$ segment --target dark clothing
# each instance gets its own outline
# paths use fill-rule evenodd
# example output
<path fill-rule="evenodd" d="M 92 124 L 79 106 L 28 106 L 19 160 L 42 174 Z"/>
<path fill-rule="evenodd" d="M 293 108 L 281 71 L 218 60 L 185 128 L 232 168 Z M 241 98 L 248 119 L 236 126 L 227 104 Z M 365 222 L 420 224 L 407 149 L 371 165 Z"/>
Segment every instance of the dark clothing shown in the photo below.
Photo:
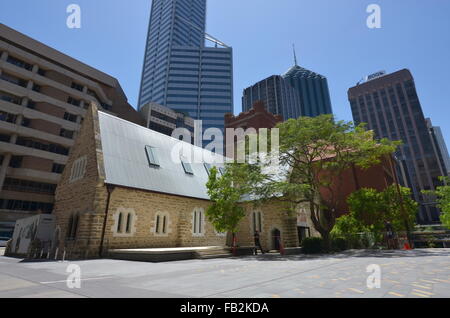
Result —
<path fill-rule="evenodd" d="M 254 234 L 255 250 L 255 255 L 258 255 L 258 248 L 260 249 L 262 254 L 266 254 L 265 253 L 262 248 L 260 241 L 260 238 L 258 233 L 257 232 Z"/>

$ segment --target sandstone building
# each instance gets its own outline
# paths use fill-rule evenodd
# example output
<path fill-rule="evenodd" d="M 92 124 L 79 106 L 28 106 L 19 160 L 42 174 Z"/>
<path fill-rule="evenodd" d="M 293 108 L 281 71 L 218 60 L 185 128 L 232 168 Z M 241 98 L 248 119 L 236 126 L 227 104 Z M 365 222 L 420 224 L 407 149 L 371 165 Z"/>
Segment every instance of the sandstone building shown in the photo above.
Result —
<path fill-rule="evenodd" d="M 212 165 L 202 162 L 189 162 L 186 155 L 190 151 L 199 151 L 205 158 L 212 154 L 208 151 L 100 111 L 93 105 L 85 119 L 57 188 L 54 212 L 57 226 L 55 232 L 54 246 L 69 251 L 72 257 L 97 257 L 101 250 L 139 248 L 225 246 L 227 239 L 226 234 L 216 232 L 204 213 L 210 204 L 206 189 L 209 172 Z M 298 247 L 297 218 L 305 226 L 309 226 L 307 211 L 303 209 L 296 215 L 289 215 L 278 203 L 274 202 L 257 208 L 246 202 L 247 215 L 240 225 L 238 244 L 242 246 L 252 246 L 254 229 L 261 230 L 261 243 L 265 249 L 278 248 L 275 236 L 281 236 L 281 241 L 285 247 Z M 183 145 L 182 150 L 174 150 L 177 146 Z M 222 168 L 221 164 L 217 162 L 216 167 Z"/>
<path fill-rule="evenodd" d="M 116 79 L 22 34 L 0 23 L 0 236 L 11 236 L 16 220 L 27 217 L 39 212 L 48 213 L 52 211 L 56 186 L 66 165 L 69 152 L 74 143 L 87 108 L 90 103 L 94 102 L 101 106 L 102 110 L 138 124 L 145 124 L 143 118 L 128 103 L 125 95 Z"/>

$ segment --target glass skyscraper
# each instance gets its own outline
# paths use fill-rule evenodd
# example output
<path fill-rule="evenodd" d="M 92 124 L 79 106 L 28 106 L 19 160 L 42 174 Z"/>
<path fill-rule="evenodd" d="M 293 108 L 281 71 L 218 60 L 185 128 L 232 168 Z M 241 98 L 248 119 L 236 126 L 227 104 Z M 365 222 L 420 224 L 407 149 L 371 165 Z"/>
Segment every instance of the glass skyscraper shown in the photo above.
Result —
<path fill-rule="evenodd" d="M 387 138 L 391 140 L 399 140 L 403 142 L 396 154 L 398 165 L 398 173 L 400 181 L 404 186 L 411 188 L 415 199 L 420 205 L 420 212 L 418 220 L 421 224 L 439 223 L 439 212 L 435 202 L 423 195 L 422 190 L 435 190 L 441 183 L 438 178 L 447 174 L 441 152 L 429 130 L 421 106 L 413 77 L 409 70 L 404 69 L 390 74 L 382 72 L 375 76 L 369 76 L 369 80 L 349 89 L 348 95 L 355 124 L 365 122 L 369 129 L 373 130 L 377 138 Z"/>
<path fill-rule="evenodd" d="M 211 127 L 224 129 L 224 115 L 233 111 L 233 74 L 232 49 L 224 44 L 205 33 L 206 15 L 206 0 L 153 0 L 146 46 L 139 98 L 139 108 L 151 101 L 170 108 L 175 111 L 184 113 L 194 119 L 203 120 L 203 130 Z M 209 47 L 205 45 L 205 39 L 212 41 L 216 47 Z"/>
<path fill-rule="evenodd" d="M 312 71 L 306 69 L 297 65 L 295 65 L 284 74 L 283 77 L 297 92 L 300 98 L 301 112 L 302 116 L 314 117 L 323 114 L 332 114 L 332 109 L 328 85 L 327 78 L 324 76 Z"/>
<path fill-rule="evenodd" d="M 242 99 L 243 111 L 249 111 L 254 103 L 260 100 L 264 102 L 268 111 L 274 114 L 281 115 L 285 121 L 291 118 L 295 119 L 302 116 L 314 117 L 323 114 L 331 114 L 332 110 L 330 96 L 326 77 L 301 67 L 296 64 L 283 75 L 274 75 L 255 84 L 249 87 L 244 90 Z"/>

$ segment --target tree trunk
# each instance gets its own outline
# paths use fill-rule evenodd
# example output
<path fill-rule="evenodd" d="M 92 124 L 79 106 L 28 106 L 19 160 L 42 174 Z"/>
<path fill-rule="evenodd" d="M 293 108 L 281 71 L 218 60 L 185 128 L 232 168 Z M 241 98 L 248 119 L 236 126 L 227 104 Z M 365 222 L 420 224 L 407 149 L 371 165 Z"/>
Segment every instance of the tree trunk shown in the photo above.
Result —
<path fill-rule="evenodd" d="M 325 252 L 329 253 L 331 250 L 331 241 L 330 232 L 324 231 L 322 231 L 321 234 L 323 241 L 323 247 Z"/>
<path fill-rule="evenodd" d="M 232 252 L 233 256 L 236 256 L 236 234 L 234 231 L 232 234 Z"/>

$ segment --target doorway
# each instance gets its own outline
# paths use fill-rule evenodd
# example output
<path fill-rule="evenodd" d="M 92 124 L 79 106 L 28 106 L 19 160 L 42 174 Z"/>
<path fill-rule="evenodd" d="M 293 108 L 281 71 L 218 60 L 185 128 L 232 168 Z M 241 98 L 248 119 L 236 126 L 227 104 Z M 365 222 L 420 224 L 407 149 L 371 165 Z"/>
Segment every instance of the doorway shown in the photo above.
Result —
<path fill-rule="evenodd" d="M 310 232 L 310 228 L 309 227 L 299 226 L 297 227 L 298 233 L 298 235 L 300 246 L 301 244 L 305 238 L 307 238 L 311 236 Z"/>
<path fill-rule="evenodd" d="M 272 240 L 272 249 L 277 251 L 280 250 L 280 246 L 281 234 L 280 230 L 276 229 L 273 229 L 271 234 Z"/>

